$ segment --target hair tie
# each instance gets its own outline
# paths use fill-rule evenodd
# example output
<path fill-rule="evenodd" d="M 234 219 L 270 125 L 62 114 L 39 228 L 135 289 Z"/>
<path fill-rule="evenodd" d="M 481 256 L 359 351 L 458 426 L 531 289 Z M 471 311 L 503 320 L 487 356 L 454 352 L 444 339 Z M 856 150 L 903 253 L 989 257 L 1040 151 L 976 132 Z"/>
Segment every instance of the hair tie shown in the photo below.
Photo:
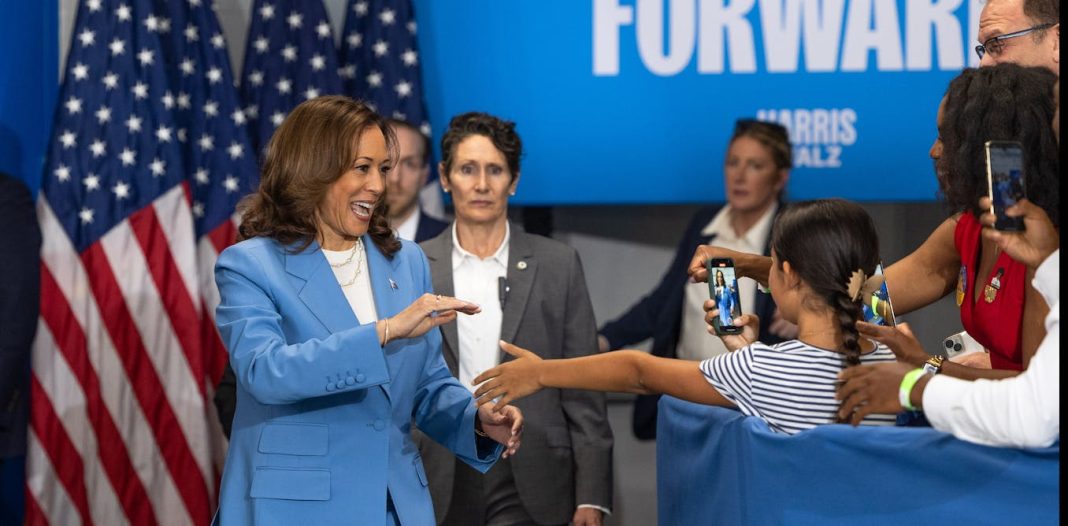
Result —
<path fill-rule="evenodd" d="M 851 275 L 846 287 L 848 297 L 854 302 L 858 301 L 861 297 L 868 297 L 879 289 L 882 285 L 884 281 L 884 275 L 867 276 L 862 269 L 857 268 Z"/>

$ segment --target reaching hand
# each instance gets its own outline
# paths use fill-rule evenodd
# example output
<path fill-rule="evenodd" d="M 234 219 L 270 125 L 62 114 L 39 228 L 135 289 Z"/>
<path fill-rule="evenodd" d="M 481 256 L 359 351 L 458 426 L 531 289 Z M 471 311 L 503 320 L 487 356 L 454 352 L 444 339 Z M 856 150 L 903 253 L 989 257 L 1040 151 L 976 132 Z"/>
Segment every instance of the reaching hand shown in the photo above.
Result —
<path fill-rule="evenodd" d="M 760 255 L 745 253 L 710 245 L 701 245 L 697 248 L 688 268 L 688 273 L 693 282 L 707 282 L 709 278 L 707 269 L 705 265 L 708 260 L 716 258 L 729 258 L 733 260 L 737 278 L 747 277 L 766 285 L 767 281 L 767 274 L 770 263 L 770 258 Z"/>
<path fill-rule="evenodd" d="M 401 338 L 415 338 L 423 335 L 431 329 L 454 320 L 458 311 L 469 315 L 478 313 L 482 309 L 478 305 L 451 297 L 426 293 L 414 301 L 405 309 L 389 319 L 389 341 Z M 384 341 L 385 335 L 381 334 Z M 380 333 L 385 329 L 379 329 Z"/>
<path fill-rule="evenodd" d="M 496 411 L 510 402 L 537 392 L 543 387 L 538 380 L 541 358 L 536 354 L 501 340 L 500 345 L 502 350 L 516 358 L 484 372 L 473 380 L 472 385 L 480 385 L 475 392 L 476 402 L 480 405 L 492 403 L 495 398 L 499 399 L 494 407 Z"/>
<path fill-rule="evenodd" d="M 893 362 L 849 367 L 841 371 L 837 377 L 843 382 L 837 389 L 836 396 L 841 402 L 838 412 L 840 419 L 849 418 L 852 425 L 857 426 L 870 413 L 896 414 L 903 410 L 899 400 L 899 390 L 903 376 L 916 367 L 902 362 Z"/>
<path fill-rule="evenodd" d="M 729 351 L 734 351 L 747 346 L 759 339 L 760 325 L 759 317 L 753 314 L 744 314 L 733 319 L 733 325 L 743 327 L 741 334 L 727 335 L 717 335 L 712 321 L 719 318 L 719 310 L 714 300 L 706 300 L 703 307 L 706 312 L 705 321 L 707 325 L 706 330 L 713 335 L 719 337 Z"/>
<path fill-rule="evenodd" d="M 857 321 L 856 326 L 859 333 L 886 345 L 894 353 L 898 360 L 910 365 L 914 368 L 921 367 L 930 356 L 923 348 L 911 331 L 907 323 L 902 322 L 895 327 L 890 327 L 872 324 L 867 322 Z"/>
<path fill-rule="evenodd" d="M 523 417 L 521 411 L 514 406 L 508 405 L 498 410 L 482 404 L 478 409 L 478 416 L 482 430 L 490 438 L 506 447 L 501 458 L 507 458 L 515 454 L 518 450 L 520 445 L 523 426 Z"/>
<path fill-rule="evenodd" d="M 982 232 L 983 237 L 993 242 L 1015 260 L 1033 269 L 1038 267 L 1050 254 L 1059 248 L 1059 236 L 1056 229 L 1043 209 L 1026 199 L 1022 199 L 1004 211 L 1007 217 L 1023 217 L 1025 230 L 1021 232 L 998 231 L 992 228 L 997 217 L 991 212 L 991 202 L 989 197 L 982 197 L 979 203 L 980 209 L 988 211 L 980 215 L 980 221 L 985 227 Z"/>

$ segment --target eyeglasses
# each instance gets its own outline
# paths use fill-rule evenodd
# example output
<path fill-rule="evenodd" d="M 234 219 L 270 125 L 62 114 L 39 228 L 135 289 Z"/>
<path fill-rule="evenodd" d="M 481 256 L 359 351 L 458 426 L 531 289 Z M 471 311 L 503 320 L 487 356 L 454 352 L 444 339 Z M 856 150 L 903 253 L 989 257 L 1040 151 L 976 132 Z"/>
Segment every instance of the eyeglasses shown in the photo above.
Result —
<path fill-rule="evenodd" d="M 1022 30 L 993 37 L 978 45 L 974 48 L 980 60 L 981 60 L 988 51 L 993 56 L 999 55 L 1002 51 L 1003 46 L 1002 41 L 1026 35 L 1033 32 L 1046 29 L 1058 25 L 1054 23 L 1047 23 Z"/>

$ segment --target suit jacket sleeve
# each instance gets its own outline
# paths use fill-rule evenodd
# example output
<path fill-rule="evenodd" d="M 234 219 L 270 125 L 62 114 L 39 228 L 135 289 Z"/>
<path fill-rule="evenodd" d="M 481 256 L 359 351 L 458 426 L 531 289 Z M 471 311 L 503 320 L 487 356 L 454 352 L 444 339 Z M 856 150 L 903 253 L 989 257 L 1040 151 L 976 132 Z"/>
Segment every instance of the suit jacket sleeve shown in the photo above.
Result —
<path fill-rule="evenodd" d="M 223 252 L 216 264 L 216 280 L 222 300 L 216 311 L 216 322 L 230 355 L 237 381 L 259 402 L 265 404 L 287 404 L 310 398 L 336 393 L 330 380 L 344 373 L 350 376 L 362 374 L 365 380 L 354 386 L 340 389 L 363 389 L 389 382 L 389 373 L 374 324 L 367 324 L 331 334 L 324 338 L 295 343 L 288 342 L 281 326 L 281 315 L 272 298 L 271 285 L 254 251 L 236 246 Z M 370 348 L 377 352 L 353 352 Z"/>
<path fill-rule="evenodd" d="M 416 395 L 414 419 L 419 430 L 454 453 L 460 459 L 477 470 L 484 473 L 495 463 L 503 450 L 503 446 L 491 440 L 479 437 L 474 433 L 477 410 L 472 394 L 450 373 L 441 351 L 441 331 L 433 328 L 426 336 L 431 352 L 426 353 L 423 380 Z M 420 251 L 424 279 L 423 290 L 429 293 L 433 290 L 428 262 Z"/>
<path fill-rule="evenodd" d="M 0 175 L 0 247 L 4 247 L 0 260 L 0 430 L 9 431 L 15 424 L 19 406 L 27 403 L 29 393 L 25 391 L 28 386 L 30 352 L 38 321 L 40 291 L 39 286 L 41 237 L 31 196 L 25 185 L 15 178 Z"/>
<path fill-rule="evenodd" d="M 590 504 L 612 508 L 612 454 L 613 436 L 607 419 L 605 393 L 564 388 L 561 392 L 561 404 L 568 423 L 575 466 L 575 504 Z M 563 357 L 569 358 L 597 354 L 596 328 L 594 315 L 578 254 L 572 251 L 568 282 Z"/>
<path fill-rule="evenodd" d="M 694 255 L 694 246 L 701 230 L 710 219 L 702 208 L 691 221 L 677 246 L 674 258 L 660 281 L 654 289 L 635 304 L 625 313 L 616 319 L 607 323 L 601 328 L 600 333 L 608 339 L 611 349 L 615 349 L 653 337 L 656 331 L 660 313 L 666 308 L 665 303 L 679 296 L 673 292 L 684 287 L 688 280 L 688 266 Z"/>

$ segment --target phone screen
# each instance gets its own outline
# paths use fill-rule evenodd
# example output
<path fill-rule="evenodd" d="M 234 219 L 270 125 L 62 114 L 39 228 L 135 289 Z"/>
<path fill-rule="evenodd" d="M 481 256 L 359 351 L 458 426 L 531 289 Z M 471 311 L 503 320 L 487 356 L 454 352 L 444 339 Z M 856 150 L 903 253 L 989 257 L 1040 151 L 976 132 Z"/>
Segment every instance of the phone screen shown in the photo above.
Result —
<path fill-rule="evenodd" d="M 717 335 L 738 334 L 742 332 L 742 327 L 734 326 L 734 319 L 742 314 L 736 274 L 732 258 L 712 258 L 707 263 L 709 288 L 711 298 L 715 301 L 720 314 L 713 319 L 713 327 Z"/>
<path fill-rule="evenodd" d="M 1022 219 L 1007 217 L 1004 212 L 1006 208 L 1012 206 L 1019 200 L 1025 197 L 1022 149 L 1020 143 L 1013 141 L 987 141 L 985 145 L 987 159 L 988 181 L 988 191 L 993 207 L 993 212 L 996 216 L 995 229 L 999 230 L 1016 231 L 1024 230 Z"/>
<path fill-rule="evenodd" d="M 870 323 L 887 326 L 892 326 L 896 325 L 896 321 L 885 278 L 878 289 L 868 298 L 864 302 L 863 306 L 864 320 Z M 875 276 L 883 276 L 883 268 L 881 263 L 876 266 Z"/>

